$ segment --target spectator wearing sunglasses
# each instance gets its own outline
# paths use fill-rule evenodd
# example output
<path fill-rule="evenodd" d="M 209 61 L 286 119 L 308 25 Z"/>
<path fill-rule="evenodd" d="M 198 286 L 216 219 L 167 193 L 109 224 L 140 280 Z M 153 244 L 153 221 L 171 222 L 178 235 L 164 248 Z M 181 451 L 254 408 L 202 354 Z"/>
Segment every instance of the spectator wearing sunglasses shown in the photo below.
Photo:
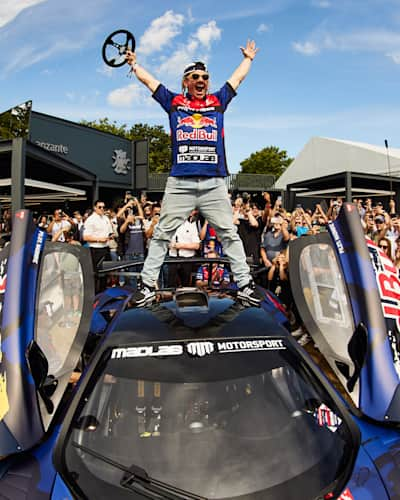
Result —
<path fill-rule="evenodd" d="M 375 243 L 379 242 L 381 238 L 384 238 L 387 234 L 388 227 L 386 224 L 384 215 L 375 215 L 374 219 L 375 229 L 372 234 L 372 238 Z"/>
<path fill-rule="evenodd" d="M 248 73 L 258 50 L 254 41 L 247 41 L 246 47 L 241 47 L 243 59 L 226 83 L 216 93 L 209 93 L 209 71 L 202 61 L 193 62 L 184 69 L 182 80 L 182 94 L 173 93 L 137 63 L 136 54 L 128 50 L 126 54 L 126 59 L 138 79 L 153 93 L 153 97 L 169 115 L 172 143 L 172 170 L 165 189 L 161 218 L 154 232 L 142 273 L 143 287 L 137 297 L 136 306 L 143 306 L 152 303 L 155 299 L 155 285 L 170 241 L 175 231 L 187 218 L 193 209 L 197 208 L 215 229 L 224 249 L 224 253 L 230 260 L 232 272 L 239 288 L 238 297 L 244 305 L 253 305 L 258 306 L 262 297 L 257 291 L 251 277 L 242 243 L 232 220 L 231 205 L 224 179 L 228 174 L 226 163 L 224 141 L 224 114 L 237 89 Z"/>
<path fill-rule="evenodd" d="M 94 212 L 85 220 L 83 228 L 83 240 L 88 242 L 90 249 L 94 270 L 96 270 L 98 265 L 101 260 L 111 260 L 109 242 L 114 236 L 114 230 L 109 217 L 105 213 L 105 203 L 99 200 L 94 203 Z M 101 278 L 96 281 L 96 293 L 102 291 L 106 285 L 106 278 Z"/>

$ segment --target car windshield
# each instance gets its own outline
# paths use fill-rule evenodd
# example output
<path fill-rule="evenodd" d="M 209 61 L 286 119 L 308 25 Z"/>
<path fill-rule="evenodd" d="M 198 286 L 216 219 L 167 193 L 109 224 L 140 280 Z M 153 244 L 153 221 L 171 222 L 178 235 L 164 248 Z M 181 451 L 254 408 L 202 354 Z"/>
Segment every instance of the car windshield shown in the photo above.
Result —
<path fill-rule="evenodd" d="M 127 469 L 137 468 L 156 480 L 209 499 L 232 499 L 313 498 L 343 478 L 344 468 L 351 465 L 357 445 L 346 419 L 317 378 L 286 338 L 250 338 L 133 345 L 110 349 L 96 369 L 97 374 L 86 388 L 71 423 L 65 446 L 66 478 L 73 490 L 88 498 L 132 498 L 133 492 L 120 484 L 125 474 L 115 463 Z"/>

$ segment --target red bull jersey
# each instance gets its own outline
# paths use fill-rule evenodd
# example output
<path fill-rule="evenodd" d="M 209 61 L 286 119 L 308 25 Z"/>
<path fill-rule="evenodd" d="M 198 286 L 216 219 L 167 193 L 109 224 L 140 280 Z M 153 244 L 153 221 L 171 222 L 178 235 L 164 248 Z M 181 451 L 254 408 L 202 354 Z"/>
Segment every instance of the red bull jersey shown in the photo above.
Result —
<path fill-rule="evenodd" d="M 193 99 L 190 95 L 177 94 L 170 91 L 164 86 L 160 84 L 153 95 L 153 97 L 169 115 L 172 144 L 172 165 L 171 176 L 192 176 L 223 177 L 228 175 L 225 152 L 223 115 L 229 103 L 236 93 L 228 82 L 216 93 L 206 95 L 204 100 Z"/>

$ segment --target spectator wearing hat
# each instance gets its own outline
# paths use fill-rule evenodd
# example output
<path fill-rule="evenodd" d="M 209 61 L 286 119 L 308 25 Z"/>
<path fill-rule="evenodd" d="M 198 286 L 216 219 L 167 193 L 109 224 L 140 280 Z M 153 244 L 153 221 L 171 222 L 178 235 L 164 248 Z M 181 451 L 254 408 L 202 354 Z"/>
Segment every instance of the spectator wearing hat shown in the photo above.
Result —
<path fill-rule="evenodd" d="M 385 222 L 385 218 L 384 215 L 378 214 L 374 217 L 375 230 L 372 233 L 372 240 L 377 244 L 380 239 L 385 237 L 387 233 L 388 227 Z"/>
<path fill-rule="evenodd" d="M 263 233 L 261 248 L 260 252 L 262 261 L 266 268 L 270 268 L 274 259 L 278 256 L 281 251 L 285 249 L 290 238 L 287 221 L 286 221 L 280 216 L 272 216 L 271 221 L 272 227 Z"/>

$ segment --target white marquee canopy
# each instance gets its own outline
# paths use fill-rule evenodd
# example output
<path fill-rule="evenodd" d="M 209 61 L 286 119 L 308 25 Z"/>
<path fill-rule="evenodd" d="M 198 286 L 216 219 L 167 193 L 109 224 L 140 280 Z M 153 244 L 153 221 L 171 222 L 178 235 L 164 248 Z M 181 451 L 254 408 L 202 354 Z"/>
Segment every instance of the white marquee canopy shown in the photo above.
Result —
<path fill-rule="evenodd" d="M 275 187 L 282 190 L 286 189 L 286 186 L 294 183 L 335 174 L 339 172 L 350 172 L 377 175 L 388 175 L 400 177 L 400 149 L 374 145 L 331 138 L 312 137 L 300 152 L 289 167 L 276 182 Z"/>

